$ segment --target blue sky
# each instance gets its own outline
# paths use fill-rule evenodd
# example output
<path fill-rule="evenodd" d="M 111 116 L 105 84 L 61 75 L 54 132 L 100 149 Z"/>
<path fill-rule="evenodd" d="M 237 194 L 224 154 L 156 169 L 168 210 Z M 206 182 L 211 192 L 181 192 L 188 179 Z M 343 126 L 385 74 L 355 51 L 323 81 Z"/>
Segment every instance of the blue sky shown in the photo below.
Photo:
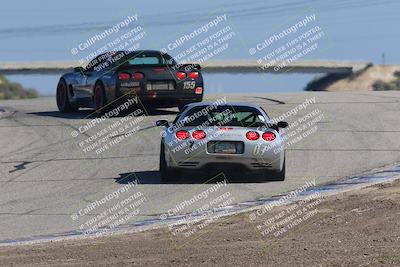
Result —
<path fill-rule="evenodd" d="M 145 29 L 147 36 L 141 42 L 141 48 L 159 49 L 183 35 L 203 25 L 216 15 L 226 13 L 229 24 L 237 35 L 229 42 L 229 48 L 212 59 L 254 59 L 248 52 L 249 48 L 260 42 L 272 34 L 289 27 L 307 15 L 316 14 L 315 24 L 322 28 L 325 34 L 318 44 L 318 50 L 307 55 L 302 59 L 326 59 L 372 61 L 380 64 L 384 52 L 388 64 L 400 64 L 400 54 L 398 50 L 400 31 L 400 0 L 339 0 L 335 1 L 319 0 L 249 1 L 240 0 L 228 1 L 146 1 L 142 2 L 132 1 L 95 1 L 15 0 L 3 2 L 0 11 L 0 61 L 70 60 L 76 58 L 70 53 L 71 48 L 95 34 L 116 24 L 130 14 L 139 14 L 139 23 Z M 286 79 L 281 77 L 270 79 L 268 75 L 266 86 L 271 90 L 287 88 L 281 84 Z M 11 76 L 11 78 L 35 87 L 40 86 L 34 77 Z M 44 82 L 45 92 L 49 91 L 56 77 L 47 77 Z M 304 81 L 310 77 L 296 75 L 298 80 L 304 87 Z M 209 77 L 213 81 L 220 78 Z M 263 88 L 263 84 L 258 84 L 257 87 Z M 268 82 L 274 80 L 279 82 Z"/>

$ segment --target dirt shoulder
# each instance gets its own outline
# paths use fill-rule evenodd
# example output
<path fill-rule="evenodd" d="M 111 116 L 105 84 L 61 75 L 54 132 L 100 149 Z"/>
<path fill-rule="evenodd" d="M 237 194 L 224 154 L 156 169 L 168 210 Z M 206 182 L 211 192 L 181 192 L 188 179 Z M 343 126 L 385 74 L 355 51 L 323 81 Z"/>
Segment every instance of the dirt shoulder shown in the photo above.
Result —
<path fill-rule="evenodd" d="M 95 239 L 75 240 L 20 246 L 0 247 L 0 266 L 38 265 L 43 266 L 194 266 L 202 265 L 235 266 L 297 266 L 301 265 L 322 266 L 400 266 L 400 179 L 395 182 L 373 186 L 360 190 L 323 198 L 316 197 L 303 202 L 273 209 L 263 214 L 261 211 L 220 218 L 200 231 L 188 237 L 181 235 L 174 236 L 168 228 L 133 234 L 111 236 Z M 251 214 L 257 217 L 250 221 Z M 293 217 L 294 214 L 301 214 L 301 216 Z"/>

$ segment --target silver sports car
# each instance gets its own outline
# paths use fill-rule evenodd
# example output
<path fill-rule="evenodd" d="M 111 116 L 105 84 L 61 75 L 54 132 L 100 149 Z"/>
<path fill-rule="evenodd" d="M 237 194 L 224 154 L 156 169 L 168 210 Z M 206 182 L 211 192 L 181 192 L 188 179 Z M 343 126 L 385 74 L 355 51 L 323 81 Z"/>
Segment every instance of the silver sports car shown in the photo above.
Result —
<path fill-rule="evenodd" d="M 285 162 L 284 139 L 280 129 L 288 126 L 287 122 L 280 122 L 273 124 L 265 111 L 259 106 L 243 103 L 200 102 L 186 105 L 177 116 L 171 125 L 167 120 L 157 120 L 156 125 L 165 127 L 162 135 L 160 155 L 160 169 L 162 180 L 167 181 L 180 177 L 183 171 L 188 172 L 226 172 L 240 174 L 247 172 L 256 173 L 266 180 L 276 180 L 283 181 L 285 177 Z"/>

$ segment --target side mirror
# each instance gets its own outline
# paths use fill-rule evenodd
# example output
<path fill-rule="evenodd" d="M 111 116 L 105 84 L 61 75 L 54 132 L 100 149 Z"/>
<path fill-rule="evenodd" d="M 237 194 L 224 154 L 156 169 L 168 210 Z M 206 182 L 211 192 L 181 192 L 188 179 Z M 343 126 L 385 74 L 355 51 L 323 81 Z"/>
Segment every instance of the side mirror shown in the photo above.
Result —
<path fill-rule="evenodd" d="M 168 127 L 169 126 L 169 122 L 166 120 L 157 120 L 156 122 L 156 126 L 163 126 Z"/>
<path fill-rule="evenodd" d="M 287 122 L 283 121 L 279 121 L 277 124 L 278 127 L 280 128 L 284 128 L 288 127 L 289 124 Z"/>
<path fill-rule="evenodd" d="M 74 72 L 78 72 L 83 73 L 85 72 L 85 68 L 78 66 L 80 67 L 76 67 L 72 70 L 74 70 Z"/>

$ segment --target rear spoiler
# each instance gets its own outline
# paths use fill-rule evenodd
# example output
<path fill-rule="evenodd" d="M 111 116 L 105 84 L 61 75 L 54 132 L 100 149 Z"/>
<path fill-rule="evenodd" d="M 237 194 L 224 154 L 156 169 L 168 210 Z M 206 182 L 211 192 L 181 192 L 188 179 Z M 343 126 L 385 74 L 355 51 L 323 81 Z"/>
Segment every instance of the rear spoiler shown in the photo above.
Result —
<path fill-rule="evenodd" d="M 158 64 L 160 65 L 121 65 L 116 68 L 117 71 L 133 69 L 142 68 L 147 68 L 164 67 L 169 68 L 172 70 L 180 70 L 185 69 L 185 71 L 196 70 L 201 70 L 201 66 L 198 64 L 178 64 L 172 65 Z"/>

